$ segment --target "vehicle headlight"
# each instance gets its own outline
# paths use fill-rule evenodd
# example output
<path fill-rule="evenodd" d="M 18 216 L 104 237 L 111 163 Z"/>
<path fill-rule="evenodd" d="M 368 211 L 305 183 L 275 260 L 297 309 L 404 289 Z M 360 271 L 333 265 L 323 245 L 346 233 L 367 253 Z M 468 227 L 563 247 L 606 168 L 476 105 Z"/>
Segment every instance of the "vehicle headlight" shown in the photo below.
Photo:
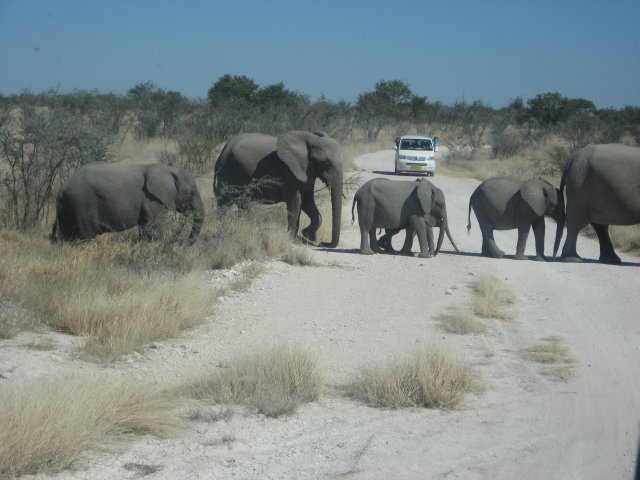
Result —
<path fill-rule="evenodd" d="M 435 156 L 431 156 L 427 158 L 430 160 L 434 160 L 434 162 L 436 158 Z"/>

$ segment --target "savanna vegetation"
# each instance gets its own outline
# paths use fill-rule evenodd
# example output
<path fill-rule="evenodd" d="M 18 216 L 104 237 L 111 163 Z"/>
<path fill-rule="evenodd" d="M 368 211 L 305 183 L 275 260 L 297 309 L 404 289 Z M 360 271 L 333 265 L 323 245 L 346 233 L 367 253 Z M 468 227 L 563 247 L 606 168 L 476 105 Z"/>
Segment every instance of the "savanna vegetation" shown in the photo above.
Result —
<path fill-rule="evenodd" d="M 226 139 L 240 132 L 278 133 L 294 129 L 326 132 L 341 142 L 347 162 L 357 154 L 390 147 L 395 133 L 436 134 L 449 151 L 441 166 L 449 173 L 484 178 L 497 174 L 556 177 L 571 154 L 588 143 L 617 142 L 640 144 L 640 107 L 598 110 L 590 100 L 568 98 L 551 91 L 527 100 L 518 98 L 502 109 L 464 100 L 448 105 L 417 95 L 401 80 L 379 81 L 371 91 L 361 93 L 354 103 L 317 98 L 289 90 L 283 83 L 261 86 L 247 76 L 226 75 L 215 81 L 203 99 L 191 99 L 148 82 L 137 84 L 124 95 L 92 91 L 24 93 L 0 97 L 0 339 L 10 338 L 23 330 L 50 329 L 84 337 L 81 357 L 101 363 L 111 363 L 153 341 L 174 338 L 205 319 L 218 292 L 202 280 L 205 271 L 229 267 L 245 261 L 278 258 L 297 265 L 312 263 L 304 248 L 291 242 L 286 232 L 286 215 L 282 208 L 249 205 L 245 210 L 216 210 L 211 191 L 213 164 Z M 0 390 L 0 477 L 65 469 L 82 453 L 107 439 L 147 433 L 163 436 L 175 431 L 175 396 L 150 387 L 103 379 L 56 380 Z M 79 245 L 52 245 L 48 239 L 55 214 L 55 194 L 76 167 L 95 160 L 111 162 L 161 162 L 186 169 L 196 176 L 208 211 L 203 231 L 192 247 L 174 242 L 181 229 L 181 219 L 168 214 L 161 227 L 169 232 L 156 242 L 138 242 L 135 232 L 107 235 Z M 189 395 L 209 404 L 241 404 L 272 417 L 285 414 L 318 397 L 323 382 L 316 356 L 301 348 L 281 346 L 232 359 L 223 373 L 199 380 L 187 388 Z M 469 393 L 481 391 L 482 383 L 464 359 L 435 348 L 423 348 L 383 366 L 365 366 L 349 393 L 370 405 L 392 408 L 411 406 L 448 409 L 458 407 Z M 447 318 L 443 328 L 454 333 L 480 333 L 487 328 L 477 317 L 511 319 L 513 293 L 496 279 L 483 277 L 476 282 L 474 301 Z M 525 357 L 540 363 L 540 355 L 552 355 L 561 365 L 570 361 L 555 341 L 524 351 Z M 640 231 L 627 229 L 611 233 L 626 248 L 640 249 Z M 229 288 L 243 289 L 260 270 L 250 263 Z M 568 370 L 554 369 L 549 375 L 561 379 Z"/>

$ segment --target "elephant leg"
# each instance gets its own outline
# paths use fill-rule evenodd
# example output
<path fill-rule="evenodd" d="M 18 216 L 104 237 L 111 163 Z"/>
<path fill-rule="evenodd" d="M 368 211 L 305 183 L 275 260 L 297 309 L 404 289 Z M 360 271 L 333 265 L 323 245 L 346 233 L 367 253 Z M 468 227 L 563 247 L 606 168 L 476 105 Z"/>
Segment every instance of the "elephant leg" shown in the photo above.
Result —
<path fill-rule="evenodd" d="M 406 232 L 405 240 L 403 246 L 401 250 L 401 254 L 407 256 L 413 256 L 412 251 L 413 241 L 415 230 L 413 226 L 410 223 L 406 228 L 405 232 Z"/>
<path fill-rule="evenodd" d="M 293 197 L 289 198 L 286 203 L 287 207 L 288 219 L 288 230 L 290 235 L 294 240 L 297 236 L 297 234 L 299 227 L 299 220 L 301 209 L 301 197 L 300 193 L 296 193 Z"/>
<path fill-rule="evenodd" d="M 361 244 L 360 251 L 362 254 L 371 255 L 376 253 L 371 249 L 369 239 L 369 231 L 364 224 L 360 224 Z"/>
<path fill-rule="evenodd" d="M 562 262 L 581 262 L 582 260 L 577 253 L 577 239 L 580 231 L 588 223 L 579 210 L 575 209 L 571 209 L 569 205 L 567 209 L 566 219 L 567 233 L 561 256 Z"/>
<path fill-rule="evenodd" d="M 544 217 L 540 217 L 535 221 L 533 222 L 532 227 L 534 235 L 535 240 L 536 254 L 535 261 L 545 261 L 546 259 L 544 254 L 545 224 Z"/>
<path fill-rule="evenodd" d="M 504 256 L 504 252 L 498 247 L 494 239 L 493 234 L 493 228 L 485 225 L 481 225 L 481 230 L 483 238 L 483 245 L 481 255 L 484 256 L 494 258 L 501 258 Z"/>
<path fill-rule="evenodd" d="M 139 238 L 146 241 L 157 240 L 161 238 L 162 225 L 157 220 L 163 211 L 163 207 L 155 202 L 151 202 L 151 203 L 143 205 L 140 214 L 138 222 L 139 230 Z"/>
<path fill-rule="evenodd" d="M 383 253 L 378 244 L 376 233 L 376 228 L 377 227 L 373 226 L 369 229 L 369 242 L 371 253 Z M 361 252 L 364 253 L 366 252 Z"/>
<path fill-rule="evenodd" d="M 312 195 L 308 195 L 303 199 L 301 208 L 310 219 L 310 224 L 306 228 L 302 230 L 302 235 L 310 241 L 315 242 L 317 233 L 322 221 L 321 215 L 316 205 Z"/>
<path fill-rule="evenodd" d="M 419 258 L 430 258 L 432 255 L 430 248 L 431 245 L 432 248 L 433 241 L 433 237 L 432 230 L 426 224 L 423 218 L 413 217 L 409 220 L 417 234 L 420 247 L 420 251 Z M 429 246 L 428 236 L 430 230 L 431 236 L 431 244 Z"/>
<path fill-rule="evenodd" d="M 608 230 L 610 226 L 606 225 L 591 223 L 598 237 L 600 246 L 600 256 L 599 260 L 601 263 L 617 265 L 621 263 L 620 257 L 615 253 Z"/>
<path fill-rule="evenodd" d="M 494 231 L 493 224 L 487 216 L 483 212 L 480 208 L 477 210 L 474 208 L 481 232 L 482 236 L 482 246 L 481 255 L 486 257 L 497 258 L 501 258 L 504 256 L 504 252 L 498 247 L 494 239 L 493 232 Z"/>
<path fill-rule="evenodd" d="M 392 243 L 392 239 L 394 235 L 398 233 L 400 229 L 385 229 L 385 234 L 377 240 L 379 247 L 381 247 L 384 252 L 392 254 L 398 253 L 394 249 Z"/>
<path fill-rule="evenodd" d="M 518 227 L 518 237 L 516 249 L 516 253 L 514 258 L 518 260 L 522 260 L 527 258 L 525 254 L 524 254 L 529 233 L 531 227 L 530 223 L 525 226 Z"/>

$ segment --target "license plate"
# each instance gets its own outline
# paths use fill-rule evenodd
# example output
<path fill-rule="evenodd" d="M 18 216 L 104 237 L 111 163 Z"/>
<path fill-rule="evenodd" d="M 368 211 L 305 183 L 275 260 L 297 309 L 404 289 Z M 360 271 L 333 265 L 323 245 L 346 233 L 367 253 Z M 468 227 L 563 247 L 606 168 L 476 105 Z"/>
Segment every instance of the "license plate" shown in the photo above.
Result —
<path fill-rule="evenodd" d="M 422 169 L 422 167 L 420 166 L 410 166 L 409 169 L 413 171 L 421 171 Z"/>

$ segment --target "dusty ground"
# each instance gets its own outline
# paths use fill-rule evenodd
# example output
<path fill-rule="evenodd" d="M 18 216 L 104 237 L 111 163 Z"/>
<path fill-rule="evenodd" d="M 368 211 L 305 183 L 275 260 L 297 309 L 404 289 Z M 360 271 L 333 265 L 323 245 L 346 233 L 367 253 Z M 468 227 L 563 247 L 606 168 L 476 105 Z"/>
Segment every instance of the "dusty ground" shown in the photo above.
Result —
<path fill-rule="evenodd" d="M 130 463 L 159 467 L 150 479 L 314 479 L 321 478 L 384 479 L 452 478 L 473 479 L 633 479 L 639 437 L 640 413 L 640 261 L 622 254 L 625 265 L 617 267 L 588 262 L 581 264 L 488 259 L 479 257 L 481 238 L 475 217 L 470 237 L 466 231 L 468 198 L 478 182 L 438 175 L 431 180 L 446 193 L 452 235 L 463 254 L 455 255 L 446 239 L 441 254 L 429 260 L 385 255 L 363 256 L 358 254 L 359 238 L 357 223 L 349 226 L 351 199 L 344 203 L 344 229 L 338 250 L 313 249 L 317 267 L 294 267 L 278 262 L 267 263 L 265 272 L 246 292 L 225 297 L 208 323 L 174 341 L 159 343 L 107 369 L 115 375 L 136 376 L 165 385 L 176 384 L 200 372 L 209 371 L 251 346 L 284 339 L 309 345 L 320 354 L 331 385 L 341 385 L 353 378 L 361 364 L 385 360 L 418 342 L 437 342 L 462 353 L 478 369 L 488 388 L 484 394 L 468 397 L 465 409 L 449 412 L 414 409 L 395 411 L 371 408 L 333 394 L 324 394 L 319 402 L 301 407 L 294 416 L 270 419 L 239 410 L 228 422 L 192 423 L 179 437 L 167 440 L 140 438 L 117 452 L 88 454 L 75 469 L 52 478 L 95 479 L 138 478 L 143 472 L 123 468 Z M 489 320 L 486 334 L 461 336 L 442 333 L 438 317 L 471 299 L 470 282 L 484 274 L 492 274 L 508 283 L 517 292 L 516 317 L 511 321 Z M 39 340 L 37 335 L 25 334 L 0 344 L 0 369 L 6 382 L 19 382 L 28 378 L 102 369 L 73 358 L 73 339 L 60 335 L 53 337 L 55 351 L 34 351 L 23 345 Z M 576 360 L 573 381 L 556 383 L 541 373 L 545 367 L 522 359 L 517 352 L 551 336 L 561 337 Z M 380 175 L 392 176 L 392 149 L 356 159 L 365 179 Z M 497 243 L 509 254 L 514 254 L 517 233 L 510 231 L 496 234 Z M 597 242 L 581 237 L 578 250 L 586 259 L 597 259 Z M 547 253 L 551 252 L 555 223 L 547 224 Z M 223 283 L 235 275 L 232 270 L 212 277 L 214 283 Z M 526 253 L 534 255 L 532 236 Z"/>

